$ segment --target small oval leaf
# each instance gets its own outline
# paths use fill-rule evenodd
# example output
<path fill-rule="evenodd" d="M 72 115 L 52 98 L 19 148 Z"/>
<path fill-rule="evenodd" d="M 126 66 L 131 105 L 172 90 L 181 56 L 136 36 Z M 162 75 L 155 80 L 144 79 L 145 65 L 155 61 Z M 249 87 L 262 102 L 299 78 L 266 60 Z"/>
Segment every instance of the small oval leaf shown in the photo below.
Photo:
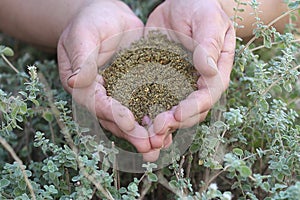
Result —
<path fill-rule="evenodd" d="M 158 180 L 158 176 L 157 178 L 156 174 L 153 173 L 149 173 L 148 176 L 147 176 L 149 181 L 152 182 L 157 182 Z"/>

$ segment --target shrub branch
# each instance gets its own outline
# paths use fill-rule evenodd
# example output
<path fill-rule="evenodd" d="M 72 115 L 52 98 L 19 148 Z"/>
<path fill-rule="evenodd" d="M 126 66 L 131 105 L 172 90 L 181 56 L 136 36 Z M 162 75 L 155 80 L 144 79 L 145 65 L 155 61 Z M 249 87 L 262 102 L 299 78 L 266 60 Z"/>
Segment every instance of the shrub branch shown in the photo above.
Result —
<path fill-rule="evenodd" d="M 280 20 L 293 12 L 298 10 L 299 8 L 300 10 L 300 7 L 298 7 L 293 9 L 292 9 L 283 14 L 279 16 L 273 20 L 268 24 L 266 25 L 268 26 L 263 29 L 265 30 L 269 28 L 274 24 Z M 254 42 L 257 38 L 256 36 L 253 36 L 242 49 L 238 52 L 237 56 L 240 56 L 240 54 Z"/>
<path fill-rule="evenodd" d="M 18 75 L 19 71 L 16 67 L 13 66 L 13 65 L 6 57 L 5 55 L 1 54 L 2 59 L 6 62 L 8 66 L 14 70 Z"/>
<path fill-rule="evenodd" d="M 77 162 L 80 170 L 85 177 L 108 199 L 110 200 L 114 200 L 114 199 L 109 191 L 105 188 L 96 180 L 94 174 L 90 175 L 85 168 L 83 163 L 82 163 L 78 157 L 78 150 L 75 145 L 68 131 L 63 131 L 68 129 L 65 123 L 61 120 L 60 119 L 60 113 L 56 106 L 54 104 L 53 97 L 49 87 L 48 83 L 43 75 L 44 74 L 39 73 L 39 77 L 41 81 L 44 85 L 44 89 L 48 99 L 49 105 L 50 103 L 50 108 L 55 117 L 58 124 L 61 129 L 68 144 L 71 148 L 74 153 L 75 153 Z"/>
<path fill-rule="evenodd" d="M 265 95 L 277 84 L 282 80 L 284 79 L 284 76 L 282 76 L 275 81 L 264 91 L 262 95 L 264 96 Z M 300 65 L 298 65 L 293 68 L 290 70 L 298 70 L 300 67 Z"/>

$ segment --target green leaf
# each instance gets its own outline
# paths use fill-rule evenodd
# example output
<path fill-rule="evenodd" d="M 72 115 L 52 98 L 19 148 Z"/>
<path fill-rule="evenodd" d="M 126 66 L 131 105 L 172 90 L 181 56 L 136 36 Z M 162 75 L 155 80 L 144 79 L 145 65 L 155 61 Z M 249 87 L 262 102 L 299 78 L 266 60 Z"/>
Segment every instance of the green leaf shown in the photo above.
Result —
<path fill-rule="evenodd" d="M 239 65 L 241 72 L 244 72 L 245 66 L 243 64 L 239 64 Z"/>
<path fill-rule="evenodd" d="M 20 109 L 20 113 L 23 115 L 27 113 L 27 104 L 23 102 L 21 102 Z"/>
<path fill-rule="evenodd" d="M 261 99 L 259 102 L 260 108 L 258 108 L 262 111 L 260 112 L 268 112 L 269 108 L 269 104 L 268 103 L 265 99 Z"/>
<path fill-rule="evenodd" d="M 149 181 L 152 182 L 157 182 L 158 178 L 156 174 L 152 173 L 149 173 L 148 176 L 147 176 Z"/>
<path fill-rule="evenodd" d="M 7 187 L 10 183 L 10 181 L 4 178 L 0 180 L 0 188 L 2 188 Z"/>
<path fill-rule="evenodd" d="M 23 91 L 19 91 L 18 93 L 25 97 L 27 97 L 27 93 Z"/>
<path fill-rule="evenodd" d="M 53 116 L 51 112 L 47 111 L 43 113 L 43 118 L 48 122 L 52 122 L 53 120 Z"/>
<path fill-rule="evenodd" d="M 217 128 L 221 128 L 226 127 L 226 124 L 222 121 L 218 121 L 214 123 L 214 126 Z"/>
<path fill-rule="evenodd" d="M 14 200 L 30 200 L 30 199 L 26 193 L 23 193 L 23 194 L 15 198 Z"/>
<path fill-rule="evenodd" d="M 235 148 L 232 150 L 235 155 L 239 156 L 243 156 L 244 154 L 242 149 L 238 148 Z"/>
<path fill-rule="evenodd" d="M 295 2 L 290 2 L 288 5 L 289 8 L 292 9 L 297 9 L 299 6 L 299 1 L 293 1 Z"/>
<path fill-rule="evenodd" d="M 3 55 L 8 56 L 13 56 L 14 54 L 13 50 L 9 47 L 5 47 L 2 51 Z"/>
<path fill-rule="evenodd" d="M 283 84 L 284 89 L 288 92 L 291 92 L 293 89 L 292 84 L 288 82 L 287 82 Z"/>
<path fill-rule="evenodd" d="M 137 192 L 138 191 L 138 187 L 136 183 L 132 182 L 131 182 L 128 187 L 128 190 L 132 192 Z"/>
<path fill-rule="evenodd" d="M 47 189 L 50 193 L 55 194 L 59 193 L 58 192 L 58 190 L 56 189 L 54 185 L 50 185 Z"/>
<path fill-rule="evenodd" d="M 264 191 L 269 192 L 270 188 L 270 186 L 269 182 L 264 182 L 261 186 L 261 187 Z"/>
<path fill-rule="evenodd" d="M 278 190 L 282 190 L 288 187 L 287 186 L 287 185 L 276 183 L 274 187 L 272 188 L 274 191 L 274 192 Z"/>
<path fill-rule="evenodd" d="M 179 186 L 178 182 L 174 181 L 176 180 L 171 180 L 169 183 L 170 187 L 174 189 L 178 188 Z"/>
<path fill-rule="evenodd" d="M 237 169 L 242 177 L 249 177 L 252 173 L 251 169 L 248 167 L 244 165 L 237 168 Z"/>
<path fill-rule="evenodd" d="M 127 192 L 126 188 L 122 187 L 119 189 L 119 193 L 122 194 L 126 193 Z"/>
<path fill-rule="evenodd" d="M 189 150 L 193 153 L 196 153 L 200 148 L 200 144 L 194 143 L 190 146 Z"/>
<path fill-rule="evenodd" d="M 39 102 L 37 100 L 32 98 L 33 99 L 29 99 L 36 105 L 34 106 L 39 106 Z"/>
<path fill-rule="evenodd" d="M 55 173 L 54 172 L 50 172 L 48 173 L 49 175 L 50 180 L 53 180 L 57 177 Z"/>
<path fill-rule="evenodd" d="M 22 196 L 20 195 L 24 194 L 24 191 L 19 188 L 20 187 L 15 187 L 15 189 L 13 191 L 14 196 Z"/>
<path fill-rule="evenodd" d="M 19 182 L 18 180 L 18 185 L 20 189 L 25 190 L 27 186 L 25 180 L 20 180 Z"/>

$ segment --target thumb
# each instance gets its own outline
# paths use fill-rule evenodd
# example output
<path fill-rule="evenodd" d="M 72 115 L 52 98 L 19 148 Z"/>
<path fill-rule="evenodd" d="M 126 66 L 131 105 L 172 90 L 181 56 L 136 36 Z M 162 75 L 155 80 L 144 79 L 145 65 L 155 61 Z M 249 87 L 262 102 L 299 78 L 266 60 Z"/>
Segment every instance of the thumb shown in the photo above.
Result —
<path fill-rule="evenodd" d="M 68 86 L 72 88 L 80 88 L 89 86 L 96 78 L 97 74 L 98 74 L 97 59 L 99 49 L 100 48 L 93 45 L 89 47 L 87 46 L 86 46 L 80 49 L 80 52 L 78 56 L 72 59 L 71 57 L 71 61 L 72 69 L 73 73 L 71 75 L 68 79 Z M 89 51 L 86 50 L 89 49 L 93 49 Z"/>
<path fill-rule="evenodd" d="M 64 52 L 68 60 L 70 69 L 70 74 L 66 77 L 68 86 L 72 88 L 80 88 L 88 86 L 94 81 L 97 75 L 97 59 L 100 43 L 97 34 L 93 34 L 94 30 L 85 26 L 80 23 L 74 23 L 69 26 L 62 34 L 60 38 L 59 43 Z"/>
<path fill-rule="evenodd" d="M 205 30 L 198 31 L 199 27 L 196 26 L 194 31 L 188 31 L 189 28 L 183 23 L 175 27 L 176 33 L 174 30 L 175 36 L 172 40 L 178 40 L 184 47 L 190 51 L 193 51 L 193 62 L 195 67 L 200 74 L 204 76 L 215 76 L 218 72 L 218 61 L 222 48 L 223 40 L 215 39 L 220 37 L 220 32 L 208 32 Z M 196 32 L 192 35 L 189 35 L 189 32 Z M 180 29 L 183 29 L 183 32 L 180 32 Z"/>
<path fill-rule="evenodd" d="M 199 44 L 195 49 L 193 53 L 193 59 L 194 65 L 198 72 L 203 76 L 213 76 L 217 74 L 218 72 L 218 68 L 217 64 L 219 56 L 219 50 L 216 49 L 210 46 L 212 45 L 208 44 L 206 45 L 202 44 Z"/>
<path fill-rule="evenodd" d="M 201 17 L 197 18 L 192 22 L 192 26 L 193 38 L 197 44 L 193 54 L 193 59 L 195 67 L 201 75 L 208 77 L 215 76 L 218 72 L 219 60 L 224 48 L 224 42 L 226 34 L 232 25 L 225 15 L 222 15 L 221 11 L 215 12 L 217 11 L 208 11 L 209 15 L 205 15 Z M 212 17 L 206 17 L 210 15 Z M 198 15 L 201 16 L 201 14 Z"/>

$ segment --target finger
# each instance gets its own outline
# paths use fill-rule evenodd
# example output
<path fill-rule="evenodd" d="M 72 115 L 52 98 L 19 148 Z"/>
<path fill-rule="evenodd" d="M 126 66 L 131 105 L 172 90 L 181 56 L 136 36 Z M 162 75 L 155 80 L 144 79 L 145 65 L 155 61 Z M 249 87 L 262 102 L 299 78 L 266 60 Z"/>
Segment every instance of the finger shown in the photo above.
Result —
<path fill-rule="evenodd" d="M 165 15 L 164 10 L 165 4 L 168 2 L 164 2 L 155 8 L 155 9 L 149 16 L 146 23 L 146 27 L 159 27 L 169 29 L 171 28 L 169 24 L 169 22 L 168 24 L 166 19 L 165 21 Z"/>
<path fill-rule="evenodd" d="M 126 48 L 127 48 L 134 42 L 138 40 L 142 37 L 143 37 L 144 33 L 144 25 L 142 21 L 135 16 L 132 18 L 130 23 L 127 23 L 126 31 L 123 33 L 122 38 L 122 39 L 119 45 L 121 49 Z"/>
<path fill-rule="evenodd" d="M 62 44 L 62 40 L 59 40 L 58 46 L 57 47 L 57 51 L 58 67 L 60 79 L 64 88 L 67 92 L 71 93 L 72 89 L 69 86 L 67 82 L 70 76 L 72 75 L 73 71 L 69 60 L 66 52 L 65 49 Z"/>
<path fill-rule="evenodd" d="M 151 150 L 151 146 L 148 138 L 148 134 L 146 130 L 142 127 L 137 125 L 135 127 L 132 131 L 128 132 L 127 133 L 121 130 L 115 123 L 108 121 L 103 120 L 99 120 L 102 126 L 106 129 L 113 133 L 115 136 L 126 139 L 129 142 L 136 148 L 138 152 L 142 153 L 146 153 L 150 151 Z"/>
<path fill-rule="evenodd" d="M 212 76 L 216 74 L 218 69 L 217 62 L 219 57 L 219 53 L 216 49 L 215 52 L 208 52 L 208 48 L 205 46 L 210 46 L 208 45 L 201 45 L 199 44 L 195 49 L 193 53 L 193 59 L 194 65 L 198 72 L 203 76 Z"/>
<path fill-rule="evenodd" d="M 150 136 L 150 141 L 152 149 L 158 149 L 167 148 L 171 145 L 172 141 L 172 131 L 167 132 L 166 134 L 162 135 L 157 135 L 157 134 L 151 137 Z"/>
<path fill-rule="evenodd" d="M 143 35 L 143 31 L 144 31 L 142 22 L 140 23 L 133 21 L 133 24 L 127 29 L 121 30 L 115 34 L 111 35 L 103 40 L 101 43 L 101 46 L 99 54 L 97 60 L 97 64 L 100 68 L 106 64 L 113 56 L 117 51 L 128 47 L 134 42 L 141 38 Z"/>
<path fill-rule="evenodd" d="M 146 153 L 150 151 L 151 149 L 151 145 L 149 139 L 148 133 L 146 129 L 138 124 L 137 122 L 135 125 L 135 127 L 132 131 L 128 132 L 124 135 L 124 138 L 136 147 L 137 151 L 141 153 Z"/>
<path fill-rule="evenodd" d="M 230 73 L 231 73 L 234 60 L 235 49 L 236 41 L 235 31 L 233 25 L 231 25 L 225 36 L 223 47 L 220 57 L 218 62 L 219 70 L 224 88 L 224 90 L 227 89 L 228 86 L 230 81 Z"/>
<path fill-rule="evenodd" d="M 211 108 L 213 104 L 213 100 L 211 95 L 208 89 L 201 89 L 192 93 L 184 100 L 180 102 L 176 109 L 174 113 L 174 119 L 178 121 L 183 122 L 198 114 L 199 114 L 203 113 L 207 111 Z"/>
<path fill-rule="evenodd" d="M 122 138 L 124 137 L 122 136 L 126 134 L 114 123 L 113 122 L 99 119 L 99 121 L 103 128 L 109 131 L 114 135 L 118 137 Z"/>
<path fill-rule="evenodd" d="M 99 119 L 103 119 L 116 123 L 121 130 L 125 132 L 127 132 L 132 131 L 135 127 L 135 120 L 134 116 L 130 110 L 126 107 L 122 105 L 122 104 L 111 97 L 107 96 L 106 95 L 103 91 L 96 91 L 96 95 L 95 100 L 97 102 L 95 105 L 95 109 L 94 111 Z"/>
<path fill-rule="evenodd" d="M 153 127 L 153 126 L 154 125 L 150 126 L 148 130 L 149 134 L 149 138 L 152 150 L 153 149 L 159 149 L 163 147 L 164 145 L 164 139 L 166 135 L 164 134 L 155 134 Z"/>
<path fill-rule="evenodd" d="M 158 148 L 162 148 L 165 146 L 165 142 L 166 138 L 168 138 L 170 134 L 176 130 L 179 126 L 180 123 L 175 120 L 174 117 L 173 110 L 159 114 L 158 118 L 156 117 L 153 124 L 150 126 L 148 130 L 151 144 L 151 146 L 153 149 Z M 160 124 L 161 121 L 165 121 L 165 123 L 162 123 Z"/>
<path fill-rule="evenodd" d="M 168 2 L 163 2 L 152 12 L 148 18 L 145 28 L 145 34 L 143 35 L 147 36 L 149 33 L 150 32 L 154 30 L 159 30 L 160 33 L 167 35 L 168 39 L 169 39 L 176 42 L 177 41 L 175 32 L 172 29 L 170 22 L 171 21 L 167 19 L 166 14 L 164 10 L 165 6 L 166 7 L 168 6 L 164 4 L 168 4 Z"/>
<path fill-rule="evenodd" d="M 230 21 L 226 15 L 221 13 L 221 11 L 207 10 L 207 11 L 203 18 L 196 17 L 192 23 L 193 37 L 198 43 L 198 44 L 194 51 L 193 58 L 195 66 L 201 75 L 206 76 L 211 76 L 216 75 L 218 68 L 218 63 L 221 52 L 223 48 L 224 40 L 225 36 L 231 25 Z M 199 13 L 199 17 L 204 14 Z"/>
<path fill-rule="evenodd" d="M 193 126 L 199 123 L 200 122 L 204 121 L 208 113 L 208 111 L 206 111 L 206 112 L 198 114 L 195 115 L 189 118 L 182 122 L 180 122 L 180 128 L 188 128 Z"/>
<path fill-rule="evenodd" d="M 180 122 L 180 128 L 188 128 L 193 126 L 199 123 L 200 122 L 204 121 L 207 115 L 208 111 L 205 112 L 201 113 L 200 113 L 188 118 L 182 122 Z"/>
<path fill-rule="evenodd" d="M 177 129 L 179 125 L 178 121 L 176 121 L 175 117 L 174 119 L 174 115 L 172 110 L 171 110 L 164 112 L 157 115 L 154 120 L 153 127 L 153 131 L 155 134 L 162 135 L 166 133 L 171 129 Z"/>

